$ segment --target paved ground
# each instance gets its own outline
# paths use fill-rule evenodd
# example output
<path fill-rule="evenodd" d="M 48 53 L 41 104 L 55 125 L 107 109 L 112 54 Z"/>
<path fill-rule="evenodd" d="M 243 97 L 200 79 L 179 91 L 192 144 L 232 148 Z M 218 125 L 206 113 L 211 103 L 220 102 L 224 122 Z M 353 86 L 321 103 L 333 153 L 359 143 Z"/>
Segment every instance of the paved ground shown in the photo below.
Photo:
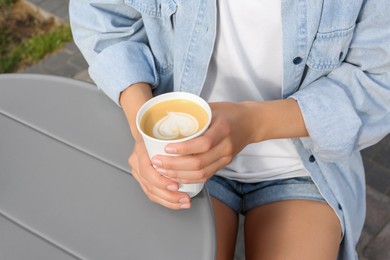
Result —
<path fill-rule="evenodd" d="M 367 260 L 383 260 L 390 259 L 390 135 L 389 135 L 376 145 L 363 151 L 363 155 L 366 169 L 367 191 L 367 216 L 365 225 L 358 248 L 360 259 Z M 73 43 L 69 43 L 63 49 L 47 58 L 40 63 L 33 66 L 22 72 L 27 73 L 33 73 L 57 75 L 91 82 L 88 75 L 87 68 L 87 64 L 76 47 Z M 30 0 L 28 1 L 51 13 L 68 22 L 68 6 L 69 0 Z M 240 232 L 237 246 L 238 250 L 236 260 L 243 259 L 243 253 L 242 233 Z"/>

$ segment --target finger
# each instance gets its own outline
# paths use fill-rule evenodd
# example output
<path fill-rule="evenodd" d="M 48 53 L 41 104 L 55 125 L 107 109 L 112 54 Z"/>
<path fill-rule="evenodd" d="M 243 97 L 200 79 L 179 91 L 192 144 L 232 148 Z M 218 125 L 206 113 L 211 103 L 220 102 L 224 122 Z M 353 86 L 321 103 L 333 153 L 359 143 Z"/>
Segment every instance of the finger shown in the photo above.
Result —
<path fill-rule="evenodd" d="M 165 170 L 164 174 L 169 178 L 174 181 L 181 184 L 200 183 L 205 182 L 211 177 L 219 170 L 226 166 L 230 161 L 230 159 L 226 157 L 223 157 L 204 168 L 200 170 L 196 170 L 192 171 L 184 170 L 176 171 L 178 170 Z"/>
<path fill-rule="evenodd" d="M 171 209 L 181 209 L 190 208 L 191 204 L 189 195 L 185 193 L 177 191 L 170 191 L 158 188 L 142 180 L 142 176 L 137 171 L 133 171 L 133 175 L 139 183 L 141 187 L 146 195 L 151 201 Z M 161 177 L 165 179 L 167 177 Z"/>
<path fill-rule="evenodd" d="M 139 176 L 137 181 L 144 183 L 144 185 L 147 183 L 160 189 L 164 190 L 177 191 L 179 186 L 174 182 L 166 178 L 161 176 L 152 166 L 149 157 L 146 152 L 146 149 L 144 145 L 140 146 L 142 147 L 138 147 L 138 153 L 130 156 L 129 161 L 130 166 L 134 166 L 136 171 Z M 140 169 L 141 164 L 142 166 L 142 173 Z M 137 156 L 137 154 L 141 154 L 141 156 Z"/>
<path fill-rule="evenodd" d="M 166 156 L 158 155 L 152 158 L 152 163 L 156 168 L 160 174 L 165 175 L 167 174 L 163 171 L 172 170 L 180 171 L 183 170 L 192 171 L 201 170 L 211 164 L 221 159 L 223 160 L 219 162 L 229 164 L 233 157 L 233 149 L 232 145 L 228 139 L 225 140 L 207 152 L 199 154 L 194 155 L 174 156 Z"/>
<path fill-rule="evenodd" d="M 143 173 L 139 175 L 139 179 L 143 186 L 146 193 L 155 195 L 167 201 L 172 202 L 177 202 L 184 197 L 186 194 L 178 191 L 179 187 L 177 183 L 162 175 L 157 172 L 152 166 L 148 166 L 148 167 Z"/>
<path fill-rule="evenodd" d="M 142 160 L 134 153 L 129 157 L 129 163 L 132 168 L 132 174 L 139 183 L 144 192 L 150 200 L 154 202 L 170 208 L 178 209 L 179 208 L 188 208 L 191 206 L 190 199 L 189 195 L 178 191 L 178 184 L 169 179 L 158 174 L 154 168 L 150 164 L 149 158 L 144 156 Z M 139 169 L 140 164 L 144 164 L 142 175 L 140 172 Z"/>
<path fill-rule="evenodd" d="M 157 204 L 161 205 L 170 209 L 178 210 L 179 209 L 186 209 L 191 207 L 191 202 L 189 198 L 189 196 L 181 196 L 181 198 L 174 202 L 172 202 L 163 198 L 164 196 L 154 194 L 149 192 L 147 188 L 145 186 L 141 181 L 138 181 L 145 194 L 146 194 L 149 200 Z M 139 174 L 133 174 L 133 175 L 136 179 L 139 178 Z"/>
<path fill-rule="evenodd" d="M 153 194 L 151 194 L 148 197 L 152 202 L 156 203 L 168 208 L 176 210 L 181 209 L 187 209 L 191 207 L 191 205 L 192 205 L 190 200 L 189 197 L 184 197 L 177 202 L 173 202 L 165 200 L 161 197 L 157 195 Z"/>
<path fill-rule="evenodd" d="M 228 127 L 223 127 L 223 124 L 217 121 L 211 124 L 208 130 L 202 135 L 196 138 L 183 142 L 173 143 L 169 144 L 165 147 L 165 151 L 169 154 L 194 154 L 203 153 L 208 151 L 219 143 L 227 136 L 228 132 Z"/>

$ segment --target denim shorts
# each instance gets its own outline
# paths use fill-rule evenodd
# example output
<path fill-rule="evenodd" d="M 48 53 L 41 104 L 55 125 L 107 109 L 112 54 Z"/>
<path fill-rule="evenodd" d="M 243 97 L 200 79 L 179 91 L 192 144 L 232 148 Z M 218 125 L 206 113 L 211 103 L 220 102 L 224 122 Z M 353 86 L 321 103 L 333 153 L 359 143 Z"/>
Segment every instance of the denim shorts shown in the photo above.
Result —
<path fill-rule="evenodd" d="M 302 199 L 326 202 L 310 177 L 300 177 L 284 179 L 280 179 L 255 183 L 245 183 L 225 178 L 220 176 L 215 175 L 205 183 L 210 195 L 219 200 L 234 210 L 235 212 L 244 214 L 251 209 L 270 203 L 279 201 L 297 199 Z"/>

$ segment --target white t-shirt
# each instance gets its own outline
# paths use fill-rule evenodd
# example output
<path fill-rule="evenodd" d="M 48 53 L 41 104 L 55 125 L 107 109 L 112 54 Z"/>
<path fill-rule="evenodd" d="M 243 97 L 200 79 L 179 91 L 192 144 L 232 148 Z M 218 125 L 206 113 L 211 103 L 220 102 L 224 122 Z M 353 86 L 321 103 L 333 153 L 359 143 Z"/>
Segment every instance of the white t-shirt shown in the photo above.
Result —
<path fill-rule="evenodd" d="M 282 95 L 283 63 L 282 50 L 281 1 L 251 0 L 218 0 L 218 10 L 217 33 L 214 51 L 211 60 L 205 84 L 201 96 L 210 102 L 227 101 L 237 102 L 244 101 L 260 101 L 280 99 Z M 304 176 L 309 176 L 290 139 L 277 139 L 251 144 L 244 148 L 227 167 L 216 174 L 244 182 L 256 182 L 268 180 Z"/>

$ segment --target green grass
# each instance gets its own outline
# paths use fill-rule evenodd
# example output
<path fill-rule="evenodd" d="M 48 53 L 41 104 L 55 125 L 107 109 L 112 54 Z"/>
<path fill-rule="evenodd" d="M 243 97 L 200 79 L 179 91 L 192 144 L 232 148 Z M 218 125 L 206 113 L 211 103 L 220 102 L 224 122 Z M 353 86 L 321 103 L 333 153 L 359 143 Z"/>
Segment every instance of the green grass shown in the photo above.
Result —
<path fill-rule="evenodd" d="M 0 73 L 6 73 L 13 72 L 37 62 L 49 54 L 62 47 L 66 43 L 71 41 L 72 39 L 71 31 L 69 25 L 58 23 L 49 24 L 50 20 L 44 21 L 40 21 L 39 19 L 31 21 L 29 17 L 18 20 L 17 16 L 15 17 L 12 12 L 14 5 L 19 0 L 0 0 Z M 28 34 L 24 33 L 23 30 L 30 30 Z M 46 30 L 51 27 L 50 31 Z"/>
<path fill-rule="evenodd" d="M 0 7 L 7 6 L 9 6 L 15 2 L 17 1 L 15 0 L 0 0 Z"/>
<path fill-rule="evenodd" d="M 45 34 L 35 36 L 17 45 L 12 46 L 13 44 L 9 42 L 9 32 L 4 30 L 0 32 L 0 73 L 12 72 L 18 69 L 19 67 L 33 64 L 43 58 L 46 54 L 50 53 L 63 46 L 67 42 L 71 41 L 72 37 L 69 26 L 60 26 Z M 1 2 L 6 0 L 0 0 Z"/>

